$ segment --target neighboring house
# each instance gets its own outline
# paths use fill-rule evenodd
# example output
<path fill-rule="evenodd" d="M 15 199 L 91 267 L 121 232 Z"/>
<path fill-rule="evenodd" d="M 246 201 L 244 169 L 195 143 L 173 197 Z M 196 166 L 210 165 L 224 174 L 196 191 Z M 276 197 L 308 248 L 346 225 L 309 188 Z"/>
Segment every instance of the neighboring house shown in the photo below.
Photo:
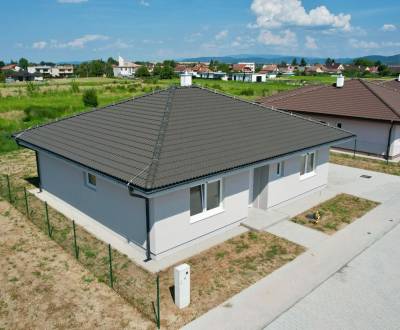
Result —
<path fill-rule="evenodd" d="M 120 56 L 118 58 L 118 66 L 113 66 L 113 71 L 114 77 L 134 77 L 135 75 L 136 70 L 141 66 L 137 64 L 136 63 L 125 60 Z"/>
<path fill-rule="evenodd" d="M 234 72 L 229 74 L 229 80 L 237 81 L 250 82 L 266 82 L 266 77 L 268 76 L 264 73 L 236 73 Z"/>
<path fill-rule="evenodd" d="M 27 71 L 31 74 L 39 74 L 46 78 L 47 77 L 51 77 L 51 73 L 52 67 L 48 65 L 39 65 L 37 66 L 28 66 Z"/>
<path fill-rule="evenodd" d="M 52 77 L 57 78 L 67 78 L 73 76 L 74 72 L 74 69 L 72 65 L 57 65 L 53 67 L 52 67 L 50 73 Z"/>
<path fill-rule="evenodd" d="M 1 68 L 2 71 L 15 71 L 17 72 L 21 70 L 21 68 L 16 64 L 8 64 L 10 65 L 6 65 L 2 67 Z"/>
<path fill-rule="evenodd" d="M 6 82 L 9 83 L 17 81 L 41 81 L 43 80 L 43 76 L 41 74 L 37 73 L 30 73 L 27 71 L 22 69 L 18 71 L 6 71 Z"/>
<path fill-rule="evenodd" d="M 358 152 L 385 157 L 391 159 L 400 159 L 400 93 L 393 90 L 377 84 L 358 79 L 346 80 L 343 87 L 339 87 L 342 77 L 338 77 L 339 84 L 332 85 L 307 86 L 291 91 L 283 92 L 270 97 L 263 98 L 259 100 L 261 104 L 279 109 L 304 115 L 309 117 L 352 132 L 357 135 L 356 145 L 351 143 L 341 144 L 340 148 L 351 150 L 355 148 Z"/>
<path fill-rule="evenodd" d="M 231 66 L 233 72 L 242 73 L 254 73 L 255 71 L 255 63 L 236 63 L 238 64 L 233 64 L 232 67 Z"/>
<path fill-rule="evenodd" d="M 215 72 L 209 71 L 211 72 L 198 72 L 194 74 L 195 77 L 200 78 L 210 79 L 221 80 L 228 80 L 228 76 L 229 77 L 227 73 L 220 71 Z"/>
<path fill-rule="evenodd" d="M 192 70 L 193 69 L 189 66 L 184 64 L 177 64 L 174 69 L 174 72 L 178 74 L 184 73 L 187 72 L 191 72 Z"/>
<path fill-rule="evenodd" d="M 304 68 L 304 72 L 314 74 L 319 74 L 324 73 L 329 71 L 326 67 L 320 64 L 316 64 L 311 66 L 307 66 Z"/>
<path fill-rule="evenodd" d="M 278 66 L 275 64 L 266 64 L 268 65 L 263 65 L 263 66 L 259 73 L 262 74 L 266 74 L 267 78 L 272 79 L 276 78 L 278 73 L 279 73 Z"/>
<path fill-rule="evenodd" d="M 399 74 L 400 76 L 400 65 L 389 65 L 388 67 L 391 73 L 394 74 Z"/>
<path fill-rule="evenodd" d="M 338 74 L 343 73 L 343 72 L 345 69 L 344 65 L 342 64 L 333 62 L 332 64 L 326 65 L 327 72 L 334 74 Z"/>
<path fill-rule="evenodd" d="M 288 76 L 292 76 L 296 73 L 294 73 L 295 69 L 292 65 L 287 65 L 285 66 L 279 66 L 278 69 L 280 74 L 283 75 Z"/>
<path fill-rule="evenodd" d="M 353 134 L 318 122 L 198 87 L 190 86 L 191 75 L 183 75 L 180 83 L 189 87 L 173 87 L 43 125 L 14 135 L 18 144 L 36 151 L 40 186 L 44 194 L 54 197 L 62 207 L 77 210 L 90 220 L 90 230 L 101 228 L 125 246 L 157 259 L 241 224 L 249 216 L 249 207 L 268 209 L 304 194 L 324 187 L 327 183 L 329 146 L 354 138 Z"/>

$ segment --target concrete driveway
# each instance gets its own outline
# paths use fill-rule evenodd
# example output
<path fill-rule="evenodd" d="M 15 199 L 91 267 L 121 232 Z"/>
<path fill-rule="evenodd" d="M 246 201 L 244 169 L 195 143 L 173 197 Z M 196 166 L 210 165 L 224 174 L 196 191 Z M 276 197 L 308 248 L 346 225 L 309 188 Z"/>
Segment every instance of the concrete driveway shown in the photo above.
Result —
<path fill-rule="evenodd" d="M 331 164 L 328 187 L 324 191 L 294 202 L 290 205 L 285 206 L 285 212 L 294 215 L 302 208 L 311 206 L 336 194 L 343 192 L 380 202 L 381 205 L 330 237 L 313 238 L 308 250 L 297 258 L 186 326 L 187 329 L 202 329 L 206 328 L 225 329 L 347 329 L 363 329 L 370 328 L 390 329 L 398 328 L 400 311 L 399 282 L 399 262 L 400 222 L 400 177 Z M 298 237 L 298 232 L 292 232 L 290 227 L 284 228 L 279 222 L 280 228 L 270 226 L 267 230 L 289 239 Z"/>

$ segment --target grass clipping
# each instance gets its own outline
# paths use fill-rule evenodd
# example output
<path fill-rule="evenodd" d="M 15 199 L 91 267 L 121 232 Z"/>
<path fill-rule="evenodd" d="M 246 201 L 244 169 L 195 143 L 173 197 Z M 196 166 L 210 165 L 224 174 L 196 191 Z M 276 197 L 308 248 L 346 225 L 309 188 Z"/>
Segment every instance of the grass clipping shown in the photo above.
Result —
<path fill-rule="evenodd" d="M 333 198 L 310 209 L 302 213 L 291 219 L 294 222 L 323 232 L 328 234 L 332 234 L 359 218 L 377 206 L 379 203 L 358 197 L 346 194 L 339 194 Z M 320 219 L 316 223 L 314 216 L 319 211 Z"/>

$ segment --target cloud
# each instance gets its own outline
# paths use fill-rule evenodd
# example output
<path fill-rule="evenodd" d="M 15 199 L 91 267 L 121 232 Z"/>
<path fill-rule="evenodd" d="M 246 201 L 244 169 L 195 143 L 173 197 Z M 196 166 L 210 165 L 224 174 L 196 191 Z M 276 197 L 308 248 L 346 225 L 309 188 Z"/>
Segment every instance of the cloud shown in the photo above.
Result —
<path fill-rule="evenodd" d="M 351 47 L 361 49 L 373 49 L 380 48 L 380 47 L 379 43 L 372 41 L 366 41 L 355 39 L 351 38 L 353 39 L 349 39 L 349 43 Z"/>
<path fill-rule="evenodd" d="M 397 29 L 397 27 L 395 25 L 391 24 L 384 24 L 381 28 L 381 30 L 386 32 L 391 31 L 396 31 Z"/>
<path fill-rule="evenodd" d="M 313 38 L 309 36 L 306 36 L 306 42 L 305 44 L 306 48 L 311 49 L 318 49 L 318 47 L 316 43 L 316 40 Z"/>
<path fill-rule="evenodd" d="M 58 3 L 67 3 L 76 4 L 86 2 L 89 0 L 58 0 Z"/>
<path fill-rule="evenodd" d="M 139 4 L 142 6 L 149 7 L 150 5 L 150 3 L 148 1 L 144 0 L 139 0 Z"/>
<path fill-rule="evenodd" d="M 38 42 L 34 42 L 32 45 L 32 48 L 37 49 L 43 49 L 47 46 L 47 42 L 45 41 L 36 41 Z"/>
<path fill-rule="evenodd" d="M 260 42 L 265 45 L 278 46 L 293 46 L 297 45 L 297 39 L 296 34 L 291 31 L 288 29 L 282 32 L 278 33 L 274 33 L 268 30 L 262 30 L 259 35 L 258 40 Z"/>
<path fill-rule="evenodd" d="M 228 34 L 228 30 L 223 30 L 221 31 L 215 35 L 215 39 L 217 40 L 221 40 L 226 38 Z"/>
<path fill-rule="evenodd" d="M 251 9 L 256 16 L 256 26 L 260 28 L 268 28 L 266 29 L 280 28 L 286 26 L 317 27 L 327 27 L 349 31 L 351 28 L 350 20 L 352 15 L 340 13 L 337 15 L 333 14 L 324 6 L 319 6 L 314 8 L 307 12 L 303 6 L 301 0 L 252 0 Z M 249 27 L 254 27 L 254 25 L 249 25 Z"/>
<path fill-rule="evenodd" d="M 108 36 L 96 34 L 88 34 L 81 37 L 77 38 L 65 43 L 60 43 L 52 39 L 51 46 L 54 48 L 83 48 L 85 47 L 87 43 L 100 40 L 108 40 L 109 38 Z"/>
<path fill-rule="evenodd" d="M 201 37 L 202 37 L 203 34 L 200 32 L 197 32 L 193 33 L 185 37 L 184 40 L 185 42 L 189 42 L 191 43 L 196 41 Z"/>
<path fill-rule="evenodd" d="M 237 36 L 231 44 L 230 46 L 235 48 L 242 49 L 247 49 L 254 46 L 256 40 L 253 38 L 247 36 L 245 37 Z"/>

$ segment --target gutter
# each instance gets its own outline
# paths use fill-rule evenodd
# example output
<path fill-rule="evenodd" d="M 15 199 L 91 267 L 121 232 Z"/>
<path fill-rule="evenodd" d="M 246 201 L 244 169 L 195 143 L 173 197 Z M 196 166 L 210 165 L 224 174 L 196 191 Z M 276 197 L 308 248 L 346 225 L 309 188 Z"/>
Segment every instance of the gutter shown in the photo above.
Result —
<path fill-rule="evenodd" d="M 386 154 L 386 158 L 388 164 L 389 158 L 390 149 L 391 143 L 391 138 L 394 125 L 394 121 L 391 121 L 391 124 L 389 129 L 387 145 Z"/>

